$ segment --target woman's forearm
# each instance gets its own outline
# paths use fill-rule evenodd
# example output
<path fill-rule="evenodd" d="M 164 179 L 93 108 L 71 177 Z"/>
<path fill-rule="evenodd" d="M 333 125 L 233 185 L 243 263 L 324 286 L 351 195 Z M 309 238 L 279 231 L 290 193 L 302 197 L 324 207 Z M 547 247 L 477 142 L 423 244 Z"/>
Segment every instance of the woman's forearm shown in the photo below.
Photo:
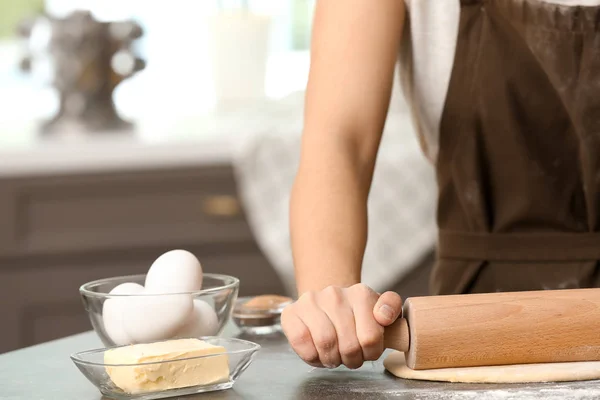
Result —
<path fill-rule="evenodd" d="M 305 118 L 300 166 L 294 186 L 291 203 L 291 236 L 298 290 L 300 294 L 309 290 L 318 290 L 330 285 L 347 286 L 360 282 L 362 260 L 367 238 L 367 199 L 378 149 L 389 105 L 394 69 L 401 38 L 405 13 L 404 0 L 320 0 L 316 5 L 311 53 L 311 65 L 306 93 Z"/>
<path fill-rule="evenodd" d="M 356 165 L 352 165 L 350 158 L 338 149 L 331 149 L 321 148 L 317 153 L 309 155 L 311 160 L 301 165 L 293 188 L 291 206 L 291 231 L 297 286 L 299 294 L 312 290 L 320 290 L 330 285 L 339 286 L 350 286 L 360 281 L 362 260 L 367 238 L 367 210 L 368 182 L 361 178 Z"/>

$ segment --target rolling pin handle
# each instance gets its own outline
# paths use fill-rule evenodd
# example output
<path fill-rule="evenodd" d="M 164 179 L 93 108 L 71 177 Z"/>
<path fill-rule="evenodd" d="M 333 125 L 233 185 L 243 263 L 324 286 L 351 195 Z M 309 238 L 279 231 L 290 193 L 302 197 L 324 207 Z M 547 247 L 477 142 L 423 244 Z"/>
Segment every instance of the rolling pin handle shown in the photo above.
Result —
<path fill-rule="evenodd" d="M 408 324 L 407 320 L 404 318 L 399 318 L 396 322 L 389 326 L 385 328 L 384 335 L 384 347 L 402 352 L 408 352 L 410 345 L 410 336 Z"/>

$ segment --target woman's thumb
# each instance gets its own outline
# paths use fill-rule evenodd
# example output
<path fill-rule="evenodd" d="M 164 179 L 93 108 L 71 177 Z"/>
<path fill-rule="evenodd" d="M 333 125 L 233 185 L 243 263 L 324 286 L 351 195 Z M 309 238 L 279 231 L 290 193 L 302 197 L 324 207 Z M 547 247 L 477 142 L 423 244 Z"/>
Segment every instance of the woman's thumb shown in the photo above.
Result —
<path fill-rule="evenodd" d="M 389 291 L 382 294 L 379 298 L 375 306 L 373 311 L 375 319 L 380 325 L 385 327 L 390 325 L 395 322 L 402 312 L 402 301 L 400 296 L 394 292 Z"/>

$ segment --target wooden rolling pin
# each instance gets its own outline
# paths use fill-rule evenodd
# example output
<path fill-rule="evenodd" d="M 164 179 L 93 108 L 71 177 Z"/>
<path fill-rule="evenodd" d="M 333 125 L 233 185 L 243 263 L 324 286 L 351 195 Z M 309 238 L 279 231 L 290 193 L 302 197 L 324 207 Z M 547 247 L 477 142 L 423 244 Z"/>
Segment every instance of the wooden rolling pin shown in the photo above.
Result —
<path fill-rule="evenodd" d="M 408 298 L 404 305 L 402 317 L 384 331 L 385 347 L 405 352 L 407 365 L 413 369 L 421 369 L 578 361 L 600 361 L 600 289 L 561 290 L 439 296 Z"/>

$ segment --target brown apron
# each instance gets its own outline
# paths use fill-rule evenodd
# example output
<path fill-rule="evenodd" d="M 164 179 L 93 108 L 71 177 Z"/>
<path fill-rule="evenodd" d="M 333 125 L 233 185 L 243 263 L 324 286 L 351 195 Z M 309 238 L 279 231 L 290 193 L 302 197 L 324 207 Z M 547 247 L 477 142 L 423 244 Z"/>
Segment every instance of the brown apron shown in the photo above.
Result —
<path fill-rule="evenodd" d="M 437 262 L 432 275 L 431 288 L 433 294 L 573 288 L 599 286 L 600 232 L 600 7 L 569 7 L 552 5 L 539 0 L 462 0 L 456 55 L 440 129 L 440 150 L 436 166 L 439 191 L 437 218 L 440 230 Z"/>

